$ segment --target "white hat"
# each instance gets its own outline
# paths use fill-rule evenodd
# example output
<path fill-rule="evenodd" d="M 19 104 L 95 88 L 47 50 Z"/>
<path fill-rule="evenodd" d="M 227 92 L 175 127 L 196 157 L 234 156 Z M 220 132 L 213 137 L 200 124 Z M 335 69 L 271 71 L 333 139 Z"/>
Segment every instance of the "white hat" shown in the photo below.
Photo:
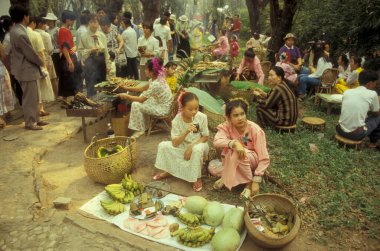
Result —
<path fill-rule="evenodd" d="M 171 14 L 169 19 L 172 20 L 176 20 L 176 15 L 175 14 Z"/>
<path fill-rule="evenodd" d="M 47 20 L 57 21 L 59 19 L 53 14 L 55 13 L 47 13 L 46 17 L 42 17 Z"/>
<path fill-rule="evenodd" d="M 179 20 L 183 22 L 187 22 L 188 21 L 188 17 L 185 15 L 181 15 L 183 16 L 179 17 Z"/>
<path fill-rule="evenodd" d="M 284 38 L 284 40 L 288 40 L 286 39 L 291 38 L 295 39 L 296 37 L 293 35 L 295 34 L 289 33 L 288 32 Z"/>

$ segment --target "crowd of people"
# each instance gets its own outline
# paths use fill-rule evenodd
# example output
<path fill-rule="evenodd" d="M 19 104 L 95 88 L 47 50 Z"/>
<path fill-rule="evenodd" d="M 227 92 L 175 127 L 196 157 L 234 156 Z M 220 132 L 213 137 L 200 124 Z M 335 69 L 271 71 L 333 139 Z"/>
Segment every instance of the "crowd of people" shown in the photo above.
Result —
<path fill-rule="evenodd" d="M 178 93 L 175 72 L 177 65 L 172 59 L 189 57 L 200 49 L 205 29 L 200 19 L 189 22 L 189 18 L 183 14 L 177 21 L 175 15 L 166 12 L 152 24 L 145 23 L 140 27 L 133 23 L 131 12 L 125 12 L 122 17 L 106 13 L 104 9 L 99 9 L 96 14 L 85 10 L 80 14 L 80 25 L 74 37 L 71 31 L 77 16 L 72 11 L 64 10 L 60 18 L 61 26 L 57 27 L 57 18 L 52 12 L 31 18 L 27 9 L 15 4 L 9 10 L 10 16 L 1 17 L 1 28 L 5 31 L 0 48 L 0 115 L 8 116 L 15 106 L 14 93 L 23 109 L 26 130 L 41 130 L 47 123 L 41 117 L 49 115 L 44 106 L 44 102 L 52 101 L 60 97 L 65 106 L 70 98 L 85 87 L 89 97 L 96 94 L 94 86 L 112 76 L 141 80 L 149 80 L 149 84 L 135 87 L 119 84 L 122 92 L 117 95 L 120 100 L 131 101 L 131 109 L 128 128 L 134 131 L 132 137 L 139 138 L 148 128 L 149 116 L 165 116 L 171 112 L 174 97 L 178 96 L 179 112 L 172 121 L 171 140 L 159 143 L 155 167 L 163 171 L 154 175 L 153 180 L 159 180 L 171 175 L 192 183 L 194 191 L 202 191 L 201 168 L 208 151 L 209 134 L 207 116 L 199 111 L 199 99 L 195 94 L 188 92 Z M 284 44 L 277 53 L 277 62 L 266 78 L 275 87 L 268 93 L 257 91 L 256 123 L 247 119 L 248 103 L 244 99 L 238 98 L 226 101 L 224 109 L 226 121 L 218 126 L 218 131 L 213 140 L 214 146 L 222 151 L 222 171 L 213 188 L 218 189 L 224 187 L 231 188 L 241 184 L 246 186 L 240 196 L 247 198 L 258 192 L 260 182 L 270 162 L 266 145 L 265 128 L 270 127 L 295 125 L 298 118 L 298 103 L 304 99 L 308 88 L 320 85 L 323 72 L 332 67 L 328 43 L 315 44 L 304 57 L 295 45 L 295 36 L 289 32 L 284 38 Z M 343 93 L 342 111 L 336 129 L 338 134 L 350 139 L 357 140 L 369 136 L 372 147 L 376 147 L 380 134 L 379 98 L 374 90 L 378 76 L 375 72 L 363 68 L 359 57 L 343 54 L 338 57 L 339 74 L 335 88 L 338 93 Z M 254 33 L 247 43 L 243 57 L 236 71 L 235 80 L 253 80 L 263 86 L 265 78 L 260 61 L 270 39 L 270 34 L 261 35 Z M 219 31 L 215 19 L 210 26 L 211 39 L 216 47 L 211 52 L 213 59 L 220 59 L 226 56 L 237 57 L 240 50 L 237 42 L 242 24 L 236 14 L 233 19 L 227 18 Z"/>

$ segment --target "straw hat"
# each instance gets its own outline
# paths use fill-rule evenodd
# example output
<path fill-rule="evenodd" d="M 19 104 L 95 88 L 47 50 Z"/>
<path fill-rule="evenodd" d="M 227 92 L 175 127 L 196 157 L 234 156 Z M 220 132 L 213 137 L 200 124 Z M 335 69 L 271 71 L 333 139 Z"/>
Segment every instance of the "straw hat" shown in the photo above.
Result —
<path fill-rule="evenodd" d="M 57 21 L 58 20 L 57 16 L 54 15 L 54 13 L 47 13 L 46 17 L 42 17 L 46 20 Z"/>
<path fill-rule="evenodd" d="M 169 19 L 172 20 L 176 21 L 174 20 L 176 20 L 176 15 L 175 14 L 171 14 Z"/>
<path fill-rule="evenodd" d="M 284 38 L 284 40 L 288 40 L 286 39 L 291 38 L 295 39 L 296 37 L 293 35 L 295 34 L 289 33 L 288 32 Z"/>
<path fill-rule="evenodd" d="M 183 22 L 187 22 L 188 21 L 188 17 L 185 15 L 181 15 L 183 16 L 179 17 L 179 20 Z"/>

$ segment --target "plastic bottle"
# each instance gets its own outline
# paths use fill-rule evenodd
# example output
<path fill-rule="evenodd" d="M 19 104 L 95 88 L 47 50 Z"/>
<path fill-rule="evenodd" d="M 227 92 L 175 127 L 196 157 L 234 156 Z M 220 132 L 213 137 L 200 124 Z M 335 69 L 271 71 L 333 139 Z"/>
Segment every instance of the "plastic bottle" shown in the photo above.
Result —
<path fill-rule="evenodd" d="M 111 123 L 106 124 L 108 125 L 107 133 L 107 137 L 109 138 L 113 138 L 115 137 L 115 133 L 111 125 Z"/>

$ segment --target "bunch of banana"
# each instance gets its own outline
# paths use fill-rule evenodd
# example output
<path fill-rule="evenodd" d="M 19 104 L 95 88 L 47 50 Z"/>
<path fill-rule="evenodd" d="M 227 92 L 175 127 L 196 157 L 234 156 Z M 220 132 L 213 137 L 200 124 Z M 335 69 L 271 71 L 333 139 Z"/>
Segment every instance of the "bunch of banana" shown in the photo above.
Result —
<path fill-rule="evenodd" d="M 123 204 L 117 201 L 112 201 L 114 200 L 108 201 L 102 201 L 102 200 L 100 201 L 101 205 L 108 214 L 113 215 L 117 215 L 125 211 L 125 208 Z"/>
<path fill-rule="evenodd" d="M 192 227 L 196 227 L 201 225 L 202 223 L 202 217 L 191 213 L 185 213 L 183 214 L 178 211 L 176 211 L 178 212 L 174 215 L 179 218 L 181 222 L 188 226 Z"/>
<path fill-rule="evenodd" d="M 124 197 L 126 196 L 126 192 L 121 184 L 110 184 L 105 187 L 105 191 L 113 198 L 118 201 L 123 202 Z"/>
<path fill-rule="evenodd" d="M 184 245 L 190 247 L 199 247 L 204 245 L 211 241 L 212 238 L 215 232 L 215 228 L 208 229 L 200 227 L 192 228 L 186 227 L 188 228 L 182 228 L 171 233 L 171 237 L 178 236 L 177 240 Z"/>
<path fill-rule="evenodd" d="M 129 203 L 133 201 L 135 196 L 134 196 L 133 192 L 130 191 L 126 191 L 125 193 L 125 197 L 123 198 L 121 202 L 125 204 L 128 203 Z"/>
<path fill-rule="evenodd" d="M 132 179 L 131 175 L 125 174 L 124 178 L 122 180 L 122 184 L 124 188 L 131 192 L 136 196 L 142 194 L 144 190 L 144 186 L 143 185 L 138 183 Z"/>

